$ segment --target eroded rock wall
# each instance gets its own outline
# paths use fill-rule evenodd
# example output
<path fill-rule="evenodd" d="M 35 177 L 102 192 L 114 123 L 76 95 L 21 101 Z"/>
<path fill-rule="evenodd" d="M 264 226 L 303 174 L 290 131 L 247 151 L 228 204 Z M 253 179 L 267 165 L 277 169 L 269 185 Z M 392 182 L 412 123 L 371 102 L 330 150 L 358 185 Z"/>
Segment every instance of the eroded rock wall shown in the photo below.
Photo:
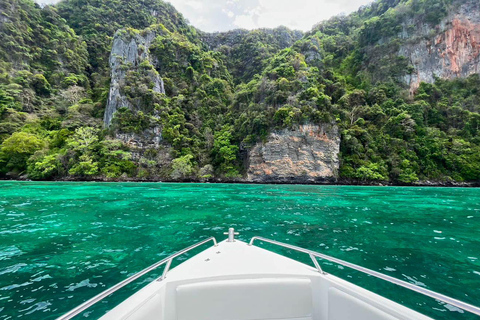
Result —
<path fill-rule="evenodd" d="M 118 30 L 115 35 L 109 62 L 111 70 L 111 80 L 109 96 L 104 117 L 104 124 L 108 127 L 111 123 L 114 114 L 119 108 L 126 107 L 132 109 L 136 108 L 129 100 L 122 90 L 128 72 L 137 70 L 140 64 L 146 60 L 151 65 L 151 58 L 149 52 L 149 48 L 156 35 L 154 31 L 147 32 L 143 35 L 129 30 Z M 158 73 L 153 68 L 148 76 L 153 84 L 153 92 L 165 93 L 163 81 Z"/>
<path fill-rule="evenodd" d="M 268 139 L 265 143 L 259 143 L 252 148 L 249 152 L 249 160 L 247 176 L 247 180 L 251 182 L 317 182 L 336 179 L 338 175 L 339 162 L 340 137 L 337 125 L 332 124 L 325 124 L 320 126 L 316 125 L 303 125 L 293 129 L 286 129 L 271 133 Z"/>
<path fill-rule="evenodd" d="M 158 34 L 158 30 L 150 29 L 141 32 L 129 29 L 123 29 L 116 32 L 109 61 L 111 70 L 111 80 L 109 96 L 104 117 L 104 125 L 107 127 L 111 125 L 116 111 L 122 107 L 126 107 L 134 111 L 145 111 L 149 106 L 142 105 L 142 98 L 128 96 L 128 87 L 139 87 L 151 88 L 155 93 L 165 94 L 164 83 L 154 66 L 157 62 L 150 54 L 149 48 Z M 121 128 L 114 128 L 114 137 L 128 146 L 132 156 L 132 160 L 137 163 L 143 168 L 147 168 L 151 175 L 158 176 L 165 174 L 161 171 L 170 166 L 172 159 L 172 154 L 171 146 L 165 142 L 162 136 L 162 127 L 157 125 L 138 132 L 123 132 Z"/>
<path fill-rule="evenodd" d="M 424 23 L 416 22 L 412 20 L 404 22 L 404 31 L 400 37 L 408 40 L 399 49 L 398 54 L 408 58 L 415 69 L 413 73 L 404 77 L 405 82 L 410 85 L 411 93 L 415 92 L 421 82 L 433 83 L 436 78 L 452 79 L 456 77 L 467 77 L 472 74 L 478 73 L 480 69 L 480 2 L 468 1 L 458 6 L 454 6 L 448 16 L 434 29 Z M 407 26 L 413 24 L 417 26 L 411 34 L 407 30 Z"/>

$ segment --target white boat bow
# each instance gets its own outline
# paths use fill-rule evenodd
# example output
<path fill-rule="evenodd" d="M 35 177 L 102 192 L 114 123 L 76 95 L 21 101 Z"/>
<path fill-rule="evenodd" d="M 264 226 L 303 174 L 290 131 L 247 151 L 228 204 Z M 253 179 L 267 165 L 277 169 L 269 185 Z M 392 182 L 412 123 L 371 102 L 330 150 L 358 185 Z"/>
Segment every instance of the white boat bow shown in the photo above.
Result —
<path fill-rule="evenodd" d="M 415 311 L 332 275 L 322 271 L 317 258 L 328 260 L 398 285 L 480 316 L 480 308 L 377 272 L 322 254 L 287 244 L 255 236 L 248 244 L 234 238 L 236 233 L 230 228 L 229 239 L 217 244 L 216 238 L 209 238 L 181 251 L 151 266 L 98 295 L 56 320 L 69 320 L 116 291 L 149 272 L 165 264 L 164 275 L 140 290 L 103 316 L 100 320 L 272 320 L 391 320 L 432 319 Z M 315 268 L 253 245 L 255 241 L 264 241 L 310 255 Z M 181 255 L 208 242 L 213 242 L 213 246 L 198 254 L 170 270 L 172 260 Z"/>

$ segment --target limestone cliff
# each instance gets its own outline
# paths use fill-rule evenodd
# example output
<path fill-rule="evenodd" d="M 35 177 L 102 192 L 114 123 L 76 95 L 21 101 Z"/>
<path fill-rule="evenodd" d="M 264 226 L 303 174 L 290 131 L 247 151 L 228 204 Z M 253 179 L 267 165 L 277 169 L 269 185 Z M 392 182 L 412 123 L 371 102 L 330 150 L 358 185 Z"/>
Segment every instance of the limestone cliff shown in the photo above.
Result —
<path fill-rule="evenodd" d="M 124 142 L 133 152 L 133 159 L 138 161 L 145 150 L 154 149 L 159 149 L 162 145 L 163 140 L 162 137 L 161 129 L 159 126 L 147 129 L 140 133 L 128 132 L 130 133 L 118 132 L 116 133 L 115 138 L 120 140 Z"/>
<path fill-rule="evenodd" d="M 129 73 L 133 73 L 150 66 L 146 72 L 144 70 L 144 77 L 143 81 L 148 81 L 154 92 L 159 93 L 165 93 L 163 81 L 156 70 L 152 66 L 152 61 L 149 52 L 149 47 L 156 36 L 156 32 L 152 30 L 148 30 L 141 34 L 135 30 L 120 30 L 116 32 L 109 61 L 111 72 L 111 80 L 109 96 L 104 117 L 104 124 L 108 127 L 111 123 L 114 113 L 120 108 L 125 107 L 132 109 L 142 109 L 142 106 L 134 100 L 129 98 L 124 89 L 129 83 L 127 77 Z"/>
<path fill-rule="evenodd" d="M 401 38 L 408 40 L 399 48 L 398 55 L 406 57 L 414 68 L 413 72 L 404 76 L 404 80 L 410 87 L 412 93 L 416 90 L 421 82 L 433 83 L 436 77 L 447 79 L 458 77 L 466 77 L 480 71 L 480 2 L 468 1 L 458 6 L 453 6 L 448 15 L 433 29 L 423 21 L 412 19 L 404 22 Z"/>
<path fill-rule="evenodd" d="M 253 182 L 315 182 L 329 180 L 336 180 L 339 167 L 339 159 L 340 137 L 337 125 L 325 124 L 320 126 L 314 125 L 302 125 L 294 129 L 286 129 L 271 133 L 266 142 L 255 145 L 249 152 L 249 162 L 248 167 L 247 180 Z"/>
<path fill-rule="evenodd" d="M 158 34 L 162 32 L 162 29 L 153 27 L 141 32 L 131 29 L 123 29 L 116 32 L 110 57 L 111 79 L 110 91 L 104 118 L 104 125 L 107 127 L 111 125 L 115 112 L 121 108 L 125 107 L 133 111 L 141 111 L 152 116 L 157 117 L 151 101 L 145 98 L 155 94 L 165 94 L 163 81 L 155 67 L 159 63 L 150 54 L 150 46 Z M 161 176 L 165 174 L 165 170 L 169 167 L 172 160 L 171 151 L 171 146 L 165 142 L 162 136 L 162 127 L 154 121 L 149 126 L 141 131 L 131 131 L 117 125 L 113 126 L 115 138 L 125 143 L 132 155 L 132 160 L 139 164 L 142 170 L 148 169 L 149 174 Z"/>

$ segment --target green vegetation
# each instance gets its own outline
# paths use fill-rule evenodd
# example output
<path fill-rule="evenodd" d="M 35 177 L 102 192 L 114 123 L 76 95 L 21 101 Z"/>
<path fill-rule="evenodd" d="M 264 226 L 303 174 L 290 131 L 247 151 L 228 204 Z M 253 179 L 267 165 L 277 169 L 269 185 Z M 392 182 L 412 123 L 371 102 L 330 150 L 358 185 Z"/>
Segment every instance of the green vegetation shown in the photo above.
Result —
<path fill-rule="evenodd" d="M 438 80 L 432 84 L 423 83 L 413 95 L 402 79 L 415 71 L 407 59 L 398 55 L 398 47 L 409 41 L 416 41 L 415 28 L 404 23 L 407 17 L 424 22 L 435 32 L 435 26 L 458 0 L 380 0 L 346 17 L 336 17 L 316 26 L 306 35 L 282 27 L 273 30 L 239 31 L 209 35 L 195 30 L 171 5 L 161 1 L 65 0 L 54 6 L 40 7 L 30 0 L 5 0 L 0 5 L 0 164 L 0 174 L 4 177 L 27 177 L 31 179 L 96 179 L 157 178 L 178 180 L 220 178 L 233 179 L 244 175 L 246 150 L 266 138 L 272 130 L 307 124 L 337 123 L 342 133 L 340 178 L 358 181 L 392 182 L 410 184 L 424 180 L 447 181 L 478 181 L 480 177 L 480 77 L 476 74 L 466 79 Z M 121 89 L 131 107 L 117 110 L 110 128 L 104 130 L 102 121 L 110 85 L 108 59 L 114 35 L 118 29 L 125 38 L 148 33 L 156 33 L 149 50 L 152 61 L 145 60 L 135 66 L 124 65 L 126 77 Z M 139 148 L 134 145 L 140 137 L 149 137 L 160 133 L 163 141 Z M 153 91 L 157 74 L 163 78 L 166 94 Z M 397 37 L 402 32 L 408 37 Z"/>
<path fill-rule="evenodd" d="M 166 2 L 153 0 L 131 1 L 103 0 L 63 0 L 56 7 L 59 13 L 75 31 L 79 35 L 85 39 L 88 47 L 91 72 L 100 74 L 100 76 L 108 75 L 108 60 L 114 33 L 118 30 L 124 28 L 144 29 L 155 24 L 162 24 L 172 31 L 178 31 L 188 36 L 190 40 L 195 40 L 196 30 L 188 25 L 186 21 L 180 13 L 175 10 L 173 6 Z M 93 81 L 96 77 L 92 75 Z"/>
<path fill-rule="evenodd" d="M 275 29 L 260 29 L 251 31 L 241 30 L 235 30 L 223 33 L 217 33 L 204 36 L 209 47 L 221 53 L 229 71 L 233 77 L 235 84 L 246 83 L 252 80 L 255 75 L 261 74 L 263 70 L 268 64 L 268 60 L 281 50 L 290 47 L 304 35 L 299 31 L 292 31 L 285 27 L 279 27 Z"/>

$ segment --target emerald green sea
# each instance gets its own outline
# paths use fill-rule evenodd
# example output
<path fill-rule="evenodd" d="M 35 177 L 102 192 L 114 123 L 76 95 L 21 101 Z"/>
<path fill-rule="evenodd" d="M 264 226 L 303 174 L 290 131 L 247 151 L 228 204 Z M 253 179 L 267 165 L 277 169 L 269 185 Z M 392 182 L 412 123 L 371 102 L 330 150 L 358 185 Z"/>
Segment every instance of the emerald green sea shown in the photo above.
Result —
<path fill-rule="evenodd" d="M 90 183 L 0 182 L 0 319 L 54 319 L 98 293 L 170 254 L 209 236 L 222 240 L 228 227 L 235 227 L 240 233 L 239 239 L 248 240 L 255 234 L 290 243 L 346 260 L 476 305 L 480 305 L 480 189 L 274 185 L 132 183 Z M 455 308 L 336 265 L 320 261 L 324 270 L 358 284 L 437 319 L 478 319 Z M 83 315 L 87 318 L 94 319 L 158 276 L 159 271 L 126 287 Z M 308 257 L 281 252 L 308 263 Z"/>

